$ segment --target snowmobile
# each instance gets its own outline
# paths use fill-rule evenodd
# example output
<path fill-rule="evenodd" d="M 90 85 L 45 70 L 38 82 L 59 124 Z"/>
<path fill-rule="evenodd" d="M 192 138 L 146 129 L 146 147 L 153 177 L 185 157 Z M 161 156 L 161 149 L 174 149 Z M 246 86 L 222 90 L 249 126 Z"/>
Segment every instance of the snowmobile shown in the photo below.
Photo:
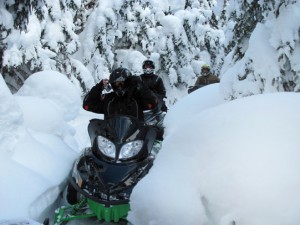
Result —
<path fill-rule="evenodd" d="M 205 86 L 206 85 L 197 85 L 193 86 L 189 86 L 188 89 L 188 94 L 189 94 L 196 90 Z"/>
<path fill-rule="evenodd" d="M 157 136 L 157 130 L 154 126 L 150 126 L 133 117 L 119 115 L 105 118 L 104 120 L 98 119 L 91 119 L 88 128 L 91 143 L 91 147 L 84 149 L 81 155 L 76 161 L 70 175 L 68 184 L 64 195 L 69 205 L 58 208 L 55 212 L 54 225 L 65 224 L 72 220 L 91 218 L 105 222 L 126 223 L 127 214 L 130 209 L 129 200 L 131 193 L 136 184 L 147 174 L 153 164 L 155 156 L 151 151 Z M 48 219 L 44 224 L 50 223 Z"/>

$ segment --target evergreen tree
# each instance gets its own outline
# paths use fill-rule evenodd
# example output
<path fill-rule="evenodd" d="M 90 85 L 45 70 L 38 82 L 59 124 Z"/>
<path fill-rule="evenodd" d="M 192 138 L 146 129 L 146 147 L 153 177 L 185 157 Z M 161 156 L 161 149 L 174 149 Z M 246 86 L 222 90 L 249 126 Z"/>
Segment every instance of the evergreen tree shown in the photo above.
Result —
<path fill-rule="evenodd" d="M 179 89 L 191 84 L 191 78 L 195 78 L 199 72 L 201 63 L 209 63 L 214 73 L 221 76 L 234 67 L 241 66 L 239 72 L 230 74 L 232 86 L 227 95 L 228 100 L 243 96 L 274 91 L 300 91 L 299 67 L 296 61 L 299 44 L 299 35 L 298 28 L 288 29 L 276 36 L 276 29 L 265 25 L 282 21 L 285 14 L 298 4 L 296 0 L 272 0 L 268 1 L 230 0 L 217 1 L 199 0 L 186 0 L 184 5 L 175 7 L 170 4 L 168 8 L 160 8 L 144 0 L 107 1 L 93 0 L 30 0 L 20 1 L 2 0 L 0 4 L 0 48 L 1 60 L 0 69 L 9 87 L 13 92 L 17 91 L 27 77 L 37 71 L 50 69 L 59 71 L 67 76 L 80 88 L 85 92 L 96 82 L 107 76 L 115 66 L 124 66 L 129 67 L 134 74 L 139 74 L 141 68 L 135 68 L 126 57 L 120 61 L 116 54 L 137 51 L 146 58 L 155 59 L 157 71 L 171 87 Z M 263 27 L 275 34 L 264 42 L 273 48 L 277 59 L 273 74 L 264 74 L 257 68 L 255 60 L 249 53 L 257 46 L 249 46 L 251 36 L 259 31 Z"/>
<path fill-rule="evenodd" d="M 295 59 L 297 56 L 296 49 L 299 48 L 299 27 L 286 27 L 281 24 L 289 24 L 288 17 L 294 17 L 298 12 L 293 12 L 293 5 L 298 4 L 297 1 L 292 0 L 290 1 L 266 1 L 262 2 L 256 1 L 243 1 L 239 2 L 240 9 L 233 12 L 225 12 L 233 16 L 228 20 L 235 20 L 235 25 L 233 31 L 233 38 L 226 48 L 228 54 L 225 60 L 225 68 L 235 67 L 236 66 L 240 68 L 238 71 L 226 76 L 226 80 L 231 80 L 231 88 L 226 94 L 226 98 L 233 99 L 245 96 L 263 93 L 283 91 L 299 91 L 300 82 L 299 75 L 299 66 Z M 276 53 L 277 60 L 268 60 L 269 65 L 263 65 L 271 67 L 269 71 L 263 71 L 257 66 L 258 62 L 251 54 L 255 49 L 259 50 L 259 43 L 254 43 L 249 47 L 249 41 L 252 35 L 258 35 L 264 33 L 265 38 L 261 40 L 265 46 L 269 46 L 274 50 L 271 54 Z M 281 29 L 277 30 L 277 22 Z M 292 22 L 296 18 L 290 18 Z"/>
<path fill-rule="evenodd" d="M 79 86 L 84 88 L 85 86 L 80 75 L 81 64 L 77 61 L 73 60 L 71 55 L 77 51 L 80 44 L 76 33 L 76 28 L 73 23 L 74 16 L 83 5 L 77 5 L 72 1 L 59 0 L 55 1 L 45 0 L 46 1 L 39 0 L 13 1 L 5 0 L 1 4 L 3 22 L 7 18 L 12 18 L 14 24 L 1 24 L 1 28 L 7 35 L 1 38 L 1 46 L 2 58 L 1 71 L 8 85 L 13 92 L 17 91 L 27 77 L 35 72 L 49 69 L 56 70 L 65 74 L 74 82 Z"/>
<path fill-rule="evenodd" d="M 0 26 L 1 32 L 1 42 L 0 46 L 1 50 L 1 62 L 0 69 L 9 87 L 13 92 L 17 91 L 24 81 L 31 73 L 39 70 L 38 65 L 36 65 L 36 60 L 33 58 L 37 56 L 36 48 L 38 45 L 35 38 L 33 47 L 29 46 L 28 43 L 29 36 L 32 35 L 30 25 L 34 22 L 40 21 L 43 19 L 42 6 L 39 1 L 35 0 L 18 1 L 14 2 L 14 1 L 5 0 L 0 2 L 1 14 Z M 17 40 L 23 38 L 22 42 L 16 43 Z"/>
<path fill-rule="evenodd" d="M 295 61 L 295 57 L 297 57 L 297 53 L 295 51 L 298 46 L 299 48 L 300 32 L 299 34 L 300 26 L 299 26 L 294 35 L 291 35 L 292 38 L 286 39 L 286 37 L 278 41 L 276 46 L 273 46 L 277 51 L 278 62 L 280 67 L 280 75 L 281 73 L 280 79 L 273 80 L 274 85 L 279 87 L 283 87 L 284 91 L 293 92 L 300 92 L 300 69 L 297 63 L 292 62 Z M 273 1 L 267 4 L 265 2 L 265 7 L 268 7 L 272 9 L 272 11 L 277 19 L 280 19 L 281 12 L 287 10 L 287 7 L 293 7 L 293 4 L 295 4 L 298 2 L 295 0 L 288 0 L 286 1 L 283 0 L 279 1 Z"/>
<path fill-rule="evenodd" d="M 116 52 L 121 51 L 138 51 L 147 58 L 156 57 L 159 73 L 163 74 L 171 86 L 188 85 L 188 77 L 194 77 L 196 73 L 191 65 L 192 61 L 206 62 L 215 66 L 221 63 L 217 56 L 221 51 L 222 32 L 218 31 L 216 24 L 216 18 L 212 12 L 211 8 L 215 4 L 205 0 L 189 0 L 181 10 L 188 12 L 188 16 L 181 14 L 174 16 L 179 10 L 157 8 L 147 1 L 139 0 L 126 0 L 121 3 L 112 2 L 107 8 L 107 2 L 93 0 L 84 0 L 80 1 L 68 0 L 41 0 L 13 1 L 5 0 L 1 4 L 2 11 L 6 14 L 5 18 L 11 18 L 12 23 L 0 23 L 1 34 L 0 45 L 2 57 L 1 66 L 1 71 L 11 89 L 16 92 L 27 77 L 37 71 L 49 69 L 56 70 L 65 74 L 84 92 L 110 72 L 114 67 L 123 62 L 116 62 Z M 176 21 L 178 26 L 172 28 L 172 21 Z M 207 58 L 202 58 L 203 54 L 210 55 L 207 62 Z M 135 74 L 139 72 L 136 68 L 131 68 Z M 16 39 L 20 40 L 13 44 Z"/>

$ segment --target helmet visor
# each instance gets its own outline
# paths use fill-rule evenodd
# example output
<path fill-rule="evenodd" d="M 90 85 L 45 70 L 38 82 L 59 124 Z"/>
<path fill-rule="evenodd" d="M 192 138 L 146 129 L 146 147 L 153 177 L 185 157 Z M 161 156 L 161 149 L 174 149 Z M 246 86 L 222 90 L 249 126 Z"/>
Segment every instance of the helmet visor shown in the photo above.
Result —
<path fill-rule="evenodd" d="M 113 82 L 111 85 L 115 93 L 119 96 L 123 96 L 125 94 L 124 81 L 115 81 L 117 82 Z"/>
<path fill-rule="evenodd" d="M 112 84 L 114 88 L 115 87 L 117 89 L 122 89 L 124 86 L 124 81 L 117 81 Z"/>
<path fill-rule="evenodd" d="M 149 64 L 145 65 L 144 64 L 143 70 L 145 74 L 150 74 L 154 72 L 154 69 L 152 65 L 147 65 Z"/>
<path fill-rule="evenodd" d="M 145 69 L 148 68 L 152 69 L 154 67 L 150 64 L 145 64 L 143 68 Z"/>

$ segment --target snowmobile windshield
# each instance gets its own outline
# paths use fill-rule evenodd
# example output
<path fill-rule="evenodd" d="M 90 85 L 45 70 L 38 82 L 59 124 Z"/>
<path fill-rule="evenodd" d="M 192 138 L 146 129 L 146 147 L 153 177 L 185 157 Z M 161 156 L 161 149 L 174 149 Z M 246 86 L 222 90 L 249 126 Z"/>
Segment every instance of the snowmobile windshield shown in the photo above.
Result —
<path fill-rule="evenodd" d="M 121 143 L 133 133 L 138 129 L 140 122 L 138 119 L 130 117 L 124 116 L 117 116 L 115 117 L 107 118 L 106 122 L 107 122 L 108 127 L 111 132 L 112 136 L 113 136 L 116 143 Z"/>

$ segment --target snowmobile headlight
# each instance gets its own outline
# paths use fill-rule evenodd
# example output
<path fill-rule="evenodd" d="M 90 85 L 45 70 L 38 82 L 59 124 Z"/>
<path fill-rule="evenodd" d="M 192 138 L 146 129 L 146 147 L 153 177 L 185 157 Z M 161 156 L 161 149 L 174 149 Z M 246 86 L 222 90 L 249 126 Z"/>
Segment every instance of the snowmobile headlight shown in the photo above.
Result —
<path fill-rule="evenodd" d="M 126 145 L 123 145 L 120 151 L 119 159 L 127 159 L 133 157 L 138 154 L 142 147 L 143 147 L 144 141 L 140 140 L 136 140 L 125 144 Z"/>
<path fill-rule="evenodd" d="M 111 158 L 115 158 L 116 152 L 116 148 L 114 144 L 109 140 L 108 139 L 101 136 L 98 136 L 97 138 L 97 142 L 99 150 L 105 155 Z"/>

